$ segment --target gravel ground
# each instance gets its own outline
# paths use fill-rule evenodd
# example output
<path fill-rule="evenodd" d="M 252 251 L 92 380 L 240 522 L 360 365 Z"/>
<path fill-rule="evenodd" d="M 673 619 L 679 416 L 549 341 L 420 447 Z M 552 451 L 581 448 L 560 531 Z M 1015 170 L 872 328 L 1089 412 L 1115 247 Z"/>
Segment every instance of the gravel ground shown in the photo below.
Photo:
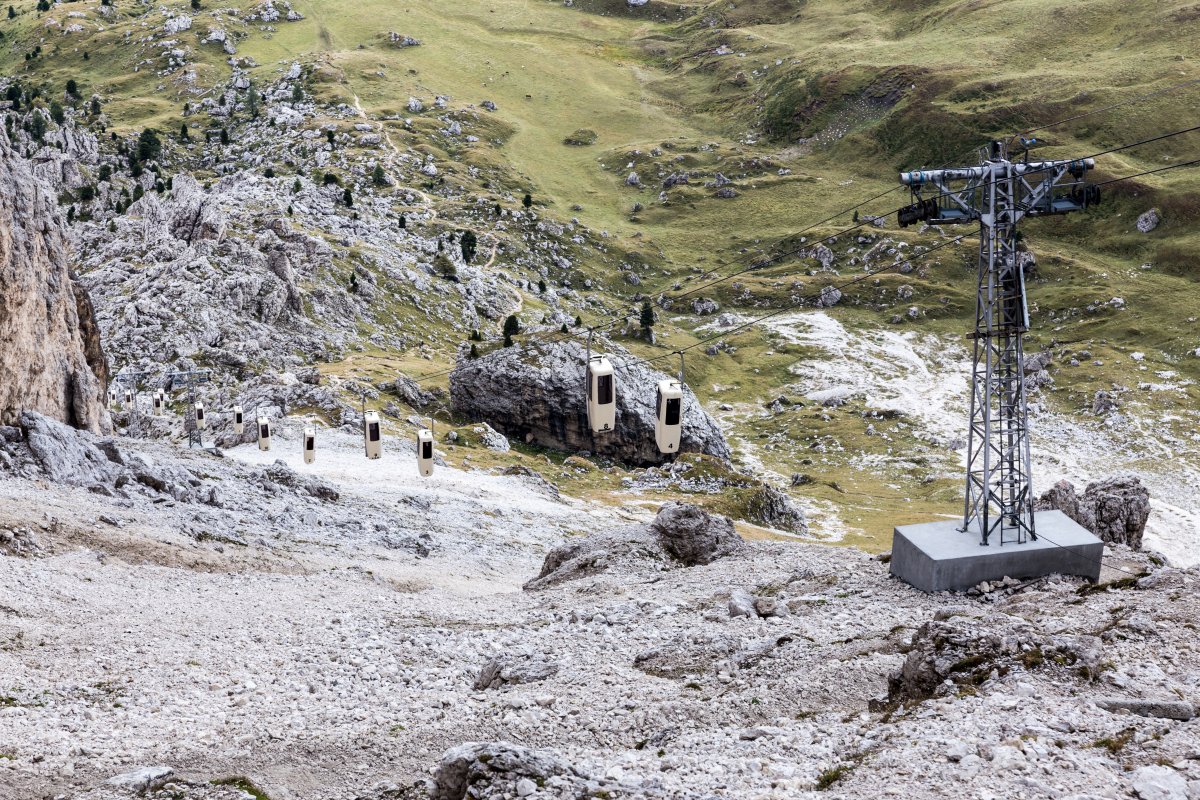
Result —
<path fill-rule="evenodd" d="M 1197 572 L 1158 567 L 1142 554 L 1109 552 L 1111 565 L 1150 577 L 1083 594 L 1075 579 L 1054 579 L 979 596 L 925 596 L 887 577 L 887 565 L 853 549 L 797 543 L 756 543 L 711 564 L 685 568 L 658 560 L 613 562 L 608 570 L 540 592 L 522 591 L 550 547 L 573 535 L 634 529 L 636 517 L 549 496 L 526 479 L 440 468 L 428 482 L 418 479 L 410 446 L 390 440 L 382 461 L 366 461 L 354 436 L 323 431 L 317 465 L 303 466 L 295 432 L 286 427 L 271 454 L 244 445 L 219 458 L 147 442 L 121 444 L 139 454 L 185 466 L 219 487 L 223 507 L 102 496 L 44 482 L 0 479 L 0 529 L 30 529 L 41 551 L 28 557 L 0 556 L 0 798 L 122 798 L 136 790 L 108 784 L 113 777 L 160 765 L 174 772 L 151 797 L 242 799 L 252 786 L 269 798 L 380 798 L 428 778 L 446 750 L 467 741 L 506 741 L 556 754 L 589 779 L 593 797 L 1085 797 L 1200 798 L 1200 723 L 1100 709 L 1106 698 L 1200 703 Z M 966 683 L 948 684 L 929 699 L 889 697 L 889 675 L 904 665 L 913 635 L 935 616 L 969 631 L 995 632 L 1015 654 Z M 257 476 L 277 458 L 326 479 L 341 495 L 335 502 L 263 485 Z M 1084 670 L 1009 640 L 1080 635 L 1096 643 L 1095 670 Z M 475 688 L 482 669 L 495 658 L 520 667 L 492 688 Z M 570 796 L 563 784 L 527 782 L 517 790 L 534 797 Z M 730 617 L 731 596 L 757 597 L 760 616 Z M 1130 576 L 1106 568 L 1105 582 Z"/>

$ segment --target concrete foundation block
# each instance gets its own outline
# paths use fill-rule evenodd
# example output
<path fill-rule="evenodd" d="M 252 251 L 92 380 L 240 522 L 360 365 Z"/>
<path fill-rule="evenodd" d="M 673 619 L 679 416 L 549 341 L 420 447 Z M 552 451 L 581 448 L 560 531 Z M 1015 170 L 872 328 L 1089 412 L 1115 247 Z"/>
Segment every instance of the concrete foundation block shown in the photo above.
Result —
<path fill-rule="evenodd" d="M 1000 544 L 994 539 L 987 547 L 981 546 L 979 532 L 959 532 L 960 521 L 952 520 L 895 527 L 891 561 L 891 573 L 918 589 L 929 592 L 966 590 L 984 581 L 993 581 L 1008 577 L 1026 579 L 1055 574 L 1081 576 L 1096 581 L 1100 576 L 1104 546 L 1100 539 L 1059 511 L 1036 512 L 1034 525 L 1038 538 L 1022 544 Z"/>

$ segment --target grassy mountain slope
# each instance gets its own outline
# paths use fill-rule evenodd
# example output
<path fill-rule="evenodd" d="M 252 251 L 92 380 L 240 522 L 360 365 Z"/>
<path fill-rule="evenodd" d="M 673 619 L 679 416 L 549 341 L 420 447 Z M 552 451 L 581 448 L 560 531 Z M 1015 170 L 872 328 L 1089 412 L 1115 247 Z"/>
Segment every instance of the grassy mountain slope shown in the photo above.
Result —
<path fill-rule="evenodd" d="M 423 193 L 448 227 L 463 219 L 476 197 L 507 204 L 528 190 L 545 216 L 606 232 L 607 249 L 580 253 L 579 271 L 594 282 L 588 321 L 677 285 L 685 289 L 797 246 L 797 232 L 895 185 L 896 170 L 966 160 L 987 141 L 1200 79 L 1193 42 L 1200 40 L 1200 7 L 1185 0 L 1163 2 L 972 0 L 921 2 L 754 0 L 687 5 L 655 1 L 634 10 L 620 0 L 496 0 L 480 3 L 295 0 L 299 21 L 245 19 L 261 5 L 242 2 L 194 11 L 177 1 L 150 7 L 119 3 L 105 18 L 97 2 L 65 3 L 39 15 L 31 1 L 13 3 L 18 17 L 4 21 L 0 73 L 56 88 L 75 78 L 84 97 L 99 93 L 111 130 L 129 134 L 147 126 L 178 130 L 184 103 L 197 103 L 230 77 L 230 57 L 209 35 L 218 26 L 236 43 L 236 62 L 264 86 L 296 60 L 311 70 L 308 88 L 319 100 L 355 106 L 384 125 L 397 151 L 433 154 L 454 164 L 446 182 Z M 1200 172 L 1184 169 L 1109 186 L 1099 210 L 1027 224 L 1023 240 L 1039 258 L 1029 350 L 1053 349 L 1055 382 L 1040 398 L 1050 409 L 1087 420 L 1096 390 L 1129 389 L 1130 403 L 1176 442 L 1190 440 L 1199 375 L 1196 266 L 1200 261 Z M 954 508 L 954 461 L 929 449 L 903 421 L 873 422 L 861 397 L 838 409 L 806 408 L 782 419 L 749 413 L 795 384 L 795 364 L 828 354 L 753 328 L 728 338 L 737 350 L 689 357 L 689 378 L 704 401 L 736 407 L 727 422 L 764 468 L 782 474 L 816 470 L 822 477 L 793 491 L 817 506 L 842 508 L 847 526 L 876 539 L 897 523 Z M 835 314 L 852 331 L 884 328 L 956 337 L 966 330 L 972 310 L 973 232 L 967 238 L 912 274 L 888 274 L 850 289 Z M 1084 155 L 1200 123 L 1200 83 L 1037 132 L 1039 158 Z M 840 276 L 820 271 L 812 258 L 792 258 L 701 292 L 748 317 L 859 274 L 857 230 L 833 244 Z M 1095 177 L 1104 180 L 1200 157 L 1200 132 L 1103 157 Z M 428 106 L 445 95 L 452 114 L 493 100 L 498 111 L 479 114 L 479 145 L 456 149 L 433 138 L 440 112 L 408 112 L 410 96 Z M 659 345 L 625 342 L 645 355 L 664 355 L 712 334 L 684 303 L 660 312 Z M 895 231 L 890 215 L 885 235 L 914 247 L 945 241 L 929 234 Z M 897 190 L 861 209 L 888 216 L 906 197 Z M 1172 372 L 1179 391 L 1141 391 L 1134 385 Z M 163 37 L 164 11 L 193 17 L 189 29 Z M 805 232 L 810 241 L 853 224 L 844 214 Z M 1137 233 L 1135 219 L 1153 206 L 1163 222 L 1150 234 Z M 377 366 L 430 363 L 412 355 L 379 352 Z M 806 466 L 806 450 L 824 438 L 840 445 Z M 737 195 L 724 200 L 708 185 L 720 172 Z M 388 32 L 417 37 L 420 47 L 395 47 Z M 661 189 L 664 177 L 689 171 L 690 183 Z M 580 129 L 595 132 L 592 144 L 565 144 Z M 432 364 L 449 365 L 453 349 L 440 345 Z M 542 310 L 536 293 L 525 294 L 526 314 Z M 184 66 L 171 67 L 172 48 L 185 50 Z M 421 316 L 407 308 L 394 316 L 409 322 Z"/>

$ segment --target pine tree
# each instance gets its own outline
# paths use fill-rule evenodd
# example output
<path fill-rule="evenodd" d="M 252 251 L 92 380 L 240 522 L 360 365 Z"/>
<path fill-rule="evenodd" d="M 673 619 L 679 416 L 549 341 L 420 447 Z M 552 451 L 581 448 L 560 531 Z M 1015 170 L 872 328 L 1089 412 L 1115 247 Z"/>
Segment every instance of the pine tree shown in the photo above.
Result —
<path fill-rule="evenodd" d="M 46 131 L 46 124 L 45 117 L 40 113 L 35 110 L 32 115 L 32 119 L 30 125 L 30 134 L 36 142 L 42 142 Z"/>
<path fill-rule="evenodd" d="M 200 0 L 191 0 L 190 6 L 192 10 L 197 11 L 201 10 L 201 5 Z"/>
<path fill-rule="evenodd" d="M 91 101 L 91 112 L 93 116 L 99 116 L 101 113 L 101 103 L 98 97 L 93 97 Z"/>
<path fill-rule="evenodd" d="M 501 206 L 497 203 L 494 208 L 494 212 L 496 216 L 502 216 L 503 210 Z"/>
<path fill-rule="evenodd" d="M 531 194 L 526 193 L 523 198 L 522 203 L 525 209 L 529 209 L 532 205 L 533 202 Z"/>
<path fill-rule="evenodd" d="M 264 171 L 264 177 L 269 179 L 275 177 L 275 172 L 273 167 L 267 167 Z"/>
<path fill-rule="evenodd" d="M 137 159 L 140 161 L 147 161 L 156 160 L 160 157 L 162 146 L 155 129 L 148 128 L 143 130 L 138 139 L 137 152 Z"/>
<path fill-rule="evenodd" d="M 294 104 L 302 101 L 304 97 L 303 91 L 301 86 L 297 85 L 293 87 L 291 96 L 291 100 Z"/>
<path fill-rule="evenodd" d="M 66 216 L 66 221 L 68 225 L 73 223 L 75 218 L 75 206 L 73 205 L 68 208 Z"/>
<path fill-rule="evenodd" d="M 255 88 L 251 86 L 248 91 L 247 100 L 247 109 L 252 119 L 257 119 L 259 115 L 259 95 Z"/>
<path fill-rule="evenodd" d="M 407 222 L 406 221 L 406 216 L 402 214 L 399 218 L 399 225 L 400 229 L 406 229 Z"/>
<path fill-rule="evenodd" d="M 570 333 L 567 324 L 564 322 L 561 327 L 560 332 L 564 334 Z"/>
<path fill-rule="evenodd" d="M 381 164 L 377 163 L 372 172 L 372 181 L 375 186 L 385 186 L 387 183 L 387 176 Z"/>
<path fill-rule="evenodd" d="M 66 94 L 71 98 L 78 98 L 78 85 L 76 79 L 69 79 L 66 83 L 65 90 L 66 88 Z"/>
<path fill-rule="evenodd" d="M 226 128 L 222 128 L 220 134 L 220 143 L 223 145 L 228 145 L 230 141 L 230 137 Z"/>
<path fill-rule="evenodd" d="M 13 6 L 10 5 L 8 8 L 8 18 L 11 19 L 15 18 L 17 15 Z"/>
<path fill-rule="evenodd" d="M 470 358 L 474 359 L 478 358 L 479 355 L 477 347 L 475 343 L 472 343 L 470 347 Z"/>
<path fill-rule="evenodd" d="M 186 122 L 181 124 L 180 135 L 180 140 L 183 142 L 191 142 L 190 132 L 188 126 Z"/>
<path fill-rule="evenodd" d="M 300 179 L 296 178 L 294 181 L 292 188 L 292 193 L 299 193 L 302 189 L 302 185 Z"/>
<path fill-rule="evenodd" d="M 462 255 L 465 263 L 471 263 L 476 253 L 477 241 L 475 233 L 469 230 L 463 233 L 460 244 Z"/>
<path fill-rule="evenodd" d="M 650 339 L 652 335 L 652 329 L 655 322 L 655 315 L 652 304 L 649 300 L 645 300 L 641 307 L 640 318 L 640 322 L 644 337 Z"/>
<path fill-rule="evenodd" d="M 61 126 L 65 121 L 65 113 L 61 104 L 54 100 L 50 105 L 50 114 L 55 123 Z"/>
<path fill-rule="evenodd" d="M 348 207 L 353 207 L 353 199 L 351 190 L 349 187 L 345 187 L 343 194 L 343 203 Z"/>
<path fill-rule="evenodd" d="M 577 315 L 577 316 L 574 323 L 575 327 L 580 327 L 583 323 L 581 318 L 582 317 Z"/>
<path fill-rule="evenodd" d="M 328 142 L 331 146 L 335 143 L 335 139 L 336 133 L 332 130 L 326 130 L 326 137 Z"/>
<path fill-rule="evenodd" d="M 547 285 L 543 279 L 539 279 L 538 284 L 539 293 L 545 294 L 547 290 Z"/>
<path fill-rule="evenodd" d="M 510 315 L 505 320 L 503 327 L 503 332 L 507 340 L 520 332 L 520 324 L 516 315 Z"/>

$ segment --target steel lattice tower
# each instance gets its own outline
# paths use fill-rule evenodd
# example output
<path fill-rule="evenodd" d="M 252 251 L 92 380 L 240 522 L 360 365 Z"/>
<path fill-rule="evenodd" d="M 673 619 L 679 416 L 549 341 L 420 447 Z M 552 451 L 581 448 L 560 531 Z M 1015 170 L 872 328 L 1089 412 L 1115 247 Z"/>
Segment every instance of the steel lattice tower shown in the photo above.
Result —
<path fill-rule="evenodd" d="M 1097 190 L 1082 183 L 1083 174 L 1094 166 L 1093 160 L 1021 162 L 1009 161 L 1004 143 L 996 142 L 981 154 L 979 166 L 903 173 L 899 179 L 912 189 L 914 204 L 898 213 L 901 227 L 921 221 L 939 224 L 980 222 L 980 234 L 975 322 L 973 334 L 973 357 L 963 523 L 960 531 L 978 533 L 984 546 L 998 532 L 1000 545 L 1036 539 L 1022 337 L 1029 327 L 1023 262 L 1017 249 L 1017 226 L 1022 217 L 1069 213 L 1099 201 Z M 936 196 L 921 197 L 926 186 L 936 190 Z"/>

